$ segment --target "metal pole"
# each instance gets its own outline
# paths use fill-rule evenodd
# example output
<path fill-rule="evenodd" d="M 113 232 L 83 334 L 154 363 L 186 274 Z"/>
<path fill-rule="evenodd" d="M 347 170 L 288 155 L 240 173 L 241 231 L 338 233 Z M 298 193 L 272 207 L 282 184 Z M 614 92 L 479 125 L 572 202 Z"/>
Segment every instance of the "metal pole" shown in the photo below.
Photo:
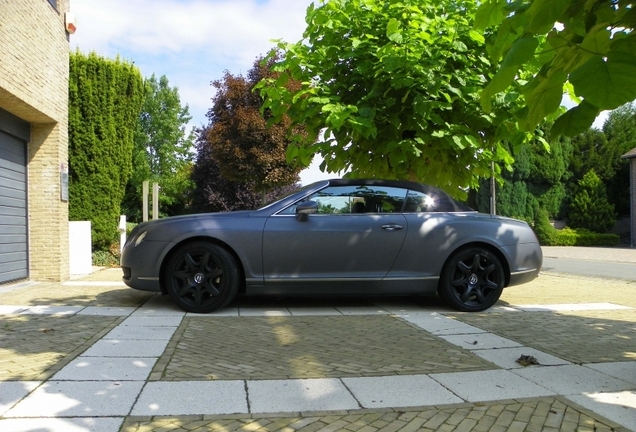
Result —
<path fill-rule="evenodd" d="M 491 178 L 491 207 L 490 205 L 491 211 L 491 215 L 496 215 L 496 189 L 495 172 L 495 168 L 494 161 L 492 161 L 491 164 L 491 171 L 492 169 Z"/>

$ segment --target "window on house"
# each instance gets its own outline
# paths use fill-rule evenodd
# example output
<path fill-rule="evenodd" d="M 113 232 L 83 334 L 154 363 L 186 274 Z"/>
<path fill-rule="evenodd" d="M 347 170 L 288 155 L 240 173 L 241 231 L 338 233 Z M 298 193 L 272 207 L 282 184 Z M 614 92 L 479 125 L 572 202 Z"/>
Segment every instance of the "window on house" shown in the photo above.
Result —
<path fill-rule="evenodd" d="M 48 1 L 51 5 L 52 6 L 57 10 L 57 4 L 56 6 L 57 0 L 48 0 Z"/>

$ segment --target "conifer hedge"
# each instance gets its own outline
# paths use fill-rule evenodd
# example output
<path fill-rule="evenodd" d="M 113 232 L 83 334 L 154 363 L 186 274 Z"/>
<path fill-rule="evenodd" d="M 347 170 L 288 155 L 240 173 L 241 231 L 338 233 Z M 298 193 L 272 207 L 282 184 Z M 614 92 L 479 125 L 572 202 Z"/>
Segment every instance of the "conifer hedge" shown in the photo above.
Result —
<path fill-rule="evenodd" d="M 76 51 L 70 55 L 69 100 L 69 220 L 91 220 L 93 250 L 107 250 L 116 237 L 120 208 L 126 185 L 132 173 L 133 136 L 143 102 L 143 79 L 138 68 L 118 58 L 114 60 L 101 57 L 94 53 L 86 55 Z"/>

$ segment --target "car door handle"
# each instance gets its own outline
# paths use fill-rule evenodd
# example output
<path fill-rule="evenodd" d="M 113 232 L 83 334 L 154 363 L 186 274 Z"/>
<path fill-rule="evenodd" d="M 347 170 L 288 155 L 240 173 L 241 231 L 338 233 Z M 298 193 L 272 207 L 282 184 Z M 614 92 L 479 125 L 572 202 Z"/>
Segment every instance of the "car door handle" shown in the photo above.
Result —
<path fill-rule="evenodd" d="M 386 231 L 397 231 L 403 229 L 403 226 L 398 224 L 387 224 L 380 226 Z"/>

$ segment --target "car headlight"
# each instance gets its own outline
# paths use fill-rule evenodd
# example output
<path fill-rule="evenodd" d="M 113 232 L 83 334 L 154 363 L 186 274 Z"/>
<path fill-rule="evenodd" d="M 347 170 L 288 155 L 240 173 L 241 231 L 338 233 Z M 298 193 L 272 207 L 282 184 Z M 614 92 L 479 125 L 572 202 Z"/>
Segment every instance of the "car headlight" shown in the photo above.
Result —
<path fill-rule="evenodd" d="M 147 231 L 145 231 L 143 232 L 137 236 L 134 246 L 137 247 L 144 239 L 147 234 Z"/>

